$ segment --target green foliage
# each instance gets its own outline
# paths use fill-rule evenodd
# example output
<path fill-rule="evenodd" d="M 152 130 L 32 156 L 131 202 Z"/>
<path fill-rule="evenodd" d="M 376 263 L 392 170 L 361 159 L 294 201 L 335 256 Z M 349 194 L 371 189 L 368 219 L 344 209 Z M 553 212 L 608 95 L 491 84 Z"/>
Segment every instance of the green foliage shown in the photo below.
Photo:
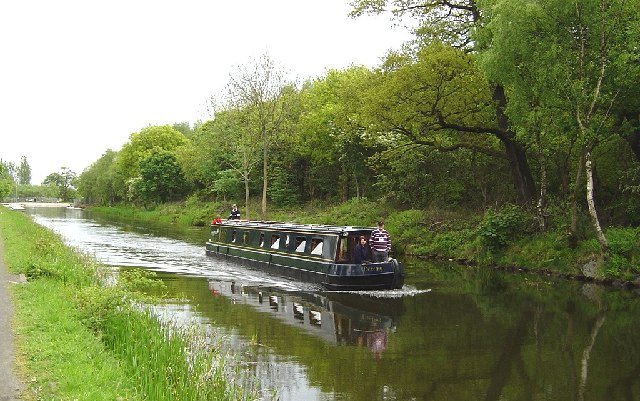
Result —
<path fill-rule="evenodd" d="M 422 3 L 414 0 L 360 0 L 353 3 L 354 15 L 389 9 L 417 20 L 417 42 L 389 54 L 375 70 L 360 66 L 331 71 L 298 87 L 282 84 L 277 75 L 263 93 L 245 84 L 274 69 L 269 59 L 262 59 L 254 72 L 244 68 L 229 82 L 233 101 L 216 110 L 215 117 L 191 130 L 188 124 L 146 128 L 132 135 L 130 143 L 84 172 L 78 185 L 88 203 L 181 201 L 196 193 L 212 201 L 244 198 L 250 206 L 261 194 L 263 150 L 267 150 L 269 209 L 313 210 L 303 218 L 287 210 L 270 215 L 316 222 L 371 225 L 382 215 L 399 238 L 413 243 L 406 251 L 481 258 L 503 258 L 499 253 L 519 244 L 518 234 L 530 232 L 529 227 L 519 227 L 507 212 L 488 211 L 474 236 L 469 231 L 478 220 L 473 216 L 465 227 L 437 223 L 431 214 L 410 217 L 421 221 L 413 224 L 400 215 L 397 229 L 393 217 L 398 210 L 439 210 L 443 213 L 484 213 L 484 209 L 531 199 L 537 192 L 534 187 L 545 182 L 549 232 L 556 234 L 572 230 L 578 246 L 591 240 L 592 230 L 585 203 L 584 176 L 576 183 L 578 167 L 585 150 L 593 148 L 596 202 L 604 226 L 634 224 L 640 221 L 638 119 L 640 64 L 635 44 L 640 37 L 639 1 L 612 0 L 610 7 L 599 8 L 599 1 L 587 0 L 578 5 L 561 0 L 465 2 L 463 8 L 449 2 Z M 175 155 L 189 189 L 160 192 L 154 177 L 141 178 L 140 164 L 159 149 Z M 218 210 L 171 213 L 152 218 L 180 225 L 204 225 Z M 571 260 L 576 257 L 570 252 L 544 260 Z M 315 210 L 330 203 L 348 202 L 327 211 Z M 577 229 L 571 225 L 574 205 L 577 211 Z M 420 236 L 422 224 L 435 230 Z M 558 241 L 564 245 L 567 239 L 558 234 Z"/>
<path fill-rule="evenodd" d="M 606 231 L 609 246 L 610 254 L 605 266 L 607 276 L 626 279 L 633 279 L 634 275 L 640 274 L 640 229 L 636 228 L 611 228 Z"/>
<path fill-rule="evenodd" d="M 296 135 L 284 138 L 280 164 L 292 174 L 302 200 L 337 198 L 344 200 L 354 197 L 371 196 L 373 191 L 372 173 L 366 161 L 375 151 L 372 143 L 366 136 L 366 119 L 363 113 L 364 94 L 372 82 L 373 73 L 365 67 L 360 66 L 348 68 L 342 71 L 331 70 L 323 77 L 308 83 L 302 88 L 299 98 L 299 108 L 293 128 Z"/>
<path fill-rule="evenodd" d="M 16 167 L 11 163 L 6 163 L 0 160 L 0 201 L 1 201 L 13 194 L 16 188 L 16 181 L 13 176 L 14 171 Z"/>
<path fill-rule="evenodd" d="M 581 255 L 592 255 L 597 249 L 597 244 L 594 243 L 595 248 L 585 247 L 583 242 L 576 250 L 569 247 L 567 241 L 565 231 L 551 231 L 528 236 L 514 241 L 505 248 L 497 260 L 498 264 L 510 266 L 520 266 L 532 269 L 543 269 L 555 272 L 574 274 L 581 274 L 578 261 Z"/>
<path fill-rule="evenodd" d="M 157 297 L 148 294 L 157 294 L 166 287 L 164 283 L 156 278 L 156 274 L 142 269 L 133 269 L 120 271 L 116 280 L 112 285 L 105 287 L 101 285 L 83 286 L 77 293 L 75 300 L 77 304 L 79 316 L 86 325 L 98 335 L 106 330 L 106 323 L 116 311 L 127 309 L 133 301 L 151 303 L 157 301 Z"/>
<path fill-rule="evenodd" d="M 77 180 L 78 191 L 80 196 L 84 198 L 84 202 L 89 204 L 110 205 L 123 200 L 125 196 L 124 185 L 122 178 L 118 172 L 116 164 L 118 152 L 107 150 L 99 159 L 81 173 Z"/>
<path fill-rule="evenodd" d="M 7 257 L 11 262 L 11 267 L 15 272 L 24 274 L 28 278 L 33 280 L 44 277 L 50 277 L 65 283 L 80 285 L 89 284 L 97 268 L 95 262 L 83 255 L 68 252 L 64 245 L 60 236 L 32 222 L 29 217 L 21 213 L 13 213 L 0 210 L 0 220 L 4 225 L 3 238 L 7 247 L 12 249 L 7 251 Z"/>
<path fill-rule="evenodd" d="M 120 153 L 119 163 L 124 167 L 128 166 L 127 171 L 133 173 L 137 172 L 137 164 L 155 150 L 159 149 L 171 152 L 182 146 L 187 145 L 189 141 L 181 132 L 169 126 L 150 126 L 132 134 L 128 143 L 124 145 Z"/>
<path fill-rule="evenodd" d="M 268 194 L 269 194 L 271 200 L 277 204 L 284 207 L 294 205 L 298 203 L 298 194 L 291 184 L 291 177 L 287 172 L 279 168 L 273 168 L 273 178 L 270 185 Z"/>
<path fill-rule="evenodd" d="M 217 197 L 235 197 L 241 194 L 243 181 L 250 182 L 257 179 L 255 175 L 256 166 L 260 160 L 260 139 L 255 130 L 248 126 L 252 113 L 248 111 L 232 109 L 218 112 L 215 119 L 204 123 L 195 130 L 190 144 L 178 154 L 180 162 L 184 169 L 185 177 L 193 183 L 195 187 L 203 188 L 207 192 Z"/>
<path fill-rule="evenodd" d="M 420 248 L 416 249 L 417 254 L 424 254 L 436 256 L 442 258 L 453 258 L 453 257 L 472 260 L 474 255 L 468 253 L 469 246 L 475 241 L 476 235 L 476 231 L 473 229 L 462 229 L 459 230 L 437 233 L 433 237 L 431 241 L 426 245 Z"/>
<path fill-rule="evenodd" d="M 632 152 L 627 141 L 618 136 L 613 136 L 607 141 L 596 147 L 593 154 L 598 184 L 596 198 L 604 222 L 611 225 L 637 225 L 640 221 L 640 198 L 632 191 L 625 191 L 620 189 L 633 185 L 633 181 L 626 181 L 640 166 Z"/>
<path fill-rule="evenodd" d="M 425 229 L 427 214 L 424 210 L 411 210 L 401 211 L 389 215 L 385 222 L 385 228 L 394 234 L 392 238 L 394 252 L 403 254 L 410 253 L 410 249 L 405 248 L 404 244 L 411 244 L 413 248 L 419 247 L 425 243 L 430 236 Z"/>
<path fill-rule="evenodd" d="M 340 224 L 356 226 L 361 226 L 370 227 L 374 226 L 379 219 L 383 219 L 387 214 L 387 206 L 364 198 L 353 198 L 353 199 L 335 206 L 326 211 L 322 216 L 317 216 L 321 219 L 318 223 L 325 224 L 336 224 L 336 222 L 341 222 Z M 306 222 L 313 222 L 308 220 Z"/>
<path fill-rule="evenodd" d="M 20 164 L 17 169 L 17 174 L 18 183 L 22 185 L 29 185 L 31 181 L 31 168 L 28 163 L 26 156 L 21 156 Z"/>
<path fill-rule="evenodd" d="M 483 246 L 491 252 L 496 252 L 502 250 L 511 242 L 532 232 L 533 220 L 532 216 L 521 208 L 514 205 L 507 205 L 498 210 L 488 210 L 485 214 L 483 219 L 477 228 L 477 234 L 480 239 Z"/>
<path fill-rule="evenodd" d="M 157 317 L 148 311 L 139 311 L 128 308 L 119 313 L 112 313 L 104 323 L 103 340 L 105 346 L 117 355 L 123 362 L 125 367 L 137 384 L 140 392 L 147 395 L 148 399 L 159 400 L 240 400 L 251 399 L 255 395 L 228 381 L 224 371 L 224 360 L 217 349 L 211 346 L 202 333 L 188 326 L 169 325 L 164 327 L 158 324 Z"/>
<path fill-rule="evenodd" d="M 5 179 L 0 178 L 0 200 L 7 198 L 13 193 L 13 189 L 15 188 L 15 184 L 11 180 Z"/>
<path fill-rule="evenodd" d="M 139 169 L 140 173 L 140 179 L 135 182 L 136 191 L 140 196 L 143 203 L 147 204 L 151 203 L 164 202 L 181 198 L 186 191 L 187 185 L 180 166 L 175 155 L 171 152 L 156 150 L 140 161 Z"/>
<path fill-rule="evenodd" d="M 57 196 L 64 201 L 70 201 L 74 199 L 76 192 L 75 187 L 76 177 L 76 173 L 65 167 L 61 167 L 60 172 L 55 172 L 48 175 L 43 181 L 43 185 L 56 187 L 58 190 Z"/>

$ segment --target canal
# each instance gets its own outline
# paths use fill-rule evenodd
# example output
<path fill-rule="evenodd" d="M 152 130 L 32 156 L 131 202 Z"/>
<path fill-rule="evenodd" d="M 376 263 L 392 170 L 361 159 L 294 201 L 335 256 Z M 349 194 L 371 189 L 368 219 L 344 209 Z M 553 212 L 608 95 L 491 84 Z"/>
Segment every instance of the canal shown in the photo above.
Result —
<path fill-rule="evenodd" d="M 442 400 L 452 401 L 485 400 L 640 400 L 640 297 L 635 292 L 529 275 L 505 273 L 419 260 L 406 260 L 408 276 L 403 290 L 366 292 L 327 292 L 313 286 L 260 273 L 234 263 L 207 257 L 204 252 L 208 228 L 178 231 L 101 220 L 81 210 L 58 208 L 33 208 L 28 210 L 37 222 L 61 234 L 66 243 L 117 269 L 143 268 L 155 271 L 168 287 L 168 298 L 160 307 L 164 316 L 205 326 L 215 337 L 243 376 L 252 377 L 264 399 L 293 400 Z"/>

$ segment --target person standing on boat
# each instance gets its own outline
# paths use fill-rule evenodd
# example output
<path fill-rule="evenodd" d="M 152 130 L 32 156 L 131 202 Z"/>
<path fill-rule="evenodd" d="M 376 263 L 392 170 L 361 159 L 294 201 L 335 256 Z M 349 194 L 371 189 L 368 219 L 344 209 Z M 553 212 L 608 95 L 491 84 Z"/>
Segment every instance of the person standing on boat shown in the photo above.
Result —
<path fill-rule="evenodd" d="M 361 264 L 368 261 L 367 248 L 367 242 L 365 236 L 360 236 L 358 244 L 355 246 L 353 254 L 353 264 Z"/>
<path fill-rule="evenodd" d="M 234 204 L 233 203 L 231 212 L 228 218 L 229 219 L 235 220 L 239 220 L 240 218 L 240 212 L 238 209 L 236 204 Z"/>
<path fill-rule="evenodd" d="M 372 231 L 371 235 L 369 239 L 369 244 L 372 250 L 372 256 L 373 262 L 386 262 L 391 248 L 391 242 L 389 233 L 384 229 L 384 221 L 378 221 L 376 229 Z"/>

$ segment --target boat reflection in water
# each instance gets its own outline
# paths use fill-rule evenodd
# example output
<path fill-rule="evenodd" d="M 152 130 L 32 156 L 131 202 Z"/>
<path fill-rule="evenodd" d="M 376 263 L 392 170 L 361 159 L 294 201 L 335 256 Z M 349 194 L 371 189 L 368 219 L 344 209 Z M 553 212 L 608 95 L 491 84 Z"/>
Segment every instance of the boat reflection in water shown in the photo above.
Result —
<path fill-rule="evenodd" d="M 349 294 L 293 292 L 253 286 L 245 286 L 232 282 L 209 281 L 209 291 L 214 296 L 224 296 L 232 299 L 234 303 L 242 303 L 250 306 L 260 312 L 267 313 L 286 324 L 300 328 L 305 332 L 333 345 L 355 345 L 369 348 L 379 358 L 386 348 L 388 335 L 395 332 L 395 324 L 392 316 L 370 311 L 390 309 L 388 304 L 394 302 L 394 299 L 377 300 L 362 294 Z"/>

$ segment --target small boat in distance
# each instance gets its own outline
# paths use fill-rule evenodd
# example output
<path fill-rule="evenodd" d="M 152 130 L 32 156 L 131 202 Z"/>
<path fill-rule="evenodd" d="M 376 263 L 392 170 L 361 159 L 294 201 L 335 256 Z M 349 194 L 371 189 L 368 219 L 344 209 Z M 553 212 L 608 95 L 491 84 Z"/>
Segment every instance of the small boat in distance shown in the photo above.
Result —
<path fill-rule="evenodd" d="M 302 281 L 320 284 L 328 290 L 364 290 L 401 289 L 404 282 L 404 270 L 402 264 L 392 258 L 384 262 L 356 264 L 352 262 L 352 254 L 360 236 L 370 237 L 373 228 L 359 227 L 282 223 L 267 221 L 255 221 L 227 220 L 226 222 L 211 225 L 211 237 L 206 244 L 206 255 L 235 259 L 251 267 L 277 275 L 289 277 Z"/>

